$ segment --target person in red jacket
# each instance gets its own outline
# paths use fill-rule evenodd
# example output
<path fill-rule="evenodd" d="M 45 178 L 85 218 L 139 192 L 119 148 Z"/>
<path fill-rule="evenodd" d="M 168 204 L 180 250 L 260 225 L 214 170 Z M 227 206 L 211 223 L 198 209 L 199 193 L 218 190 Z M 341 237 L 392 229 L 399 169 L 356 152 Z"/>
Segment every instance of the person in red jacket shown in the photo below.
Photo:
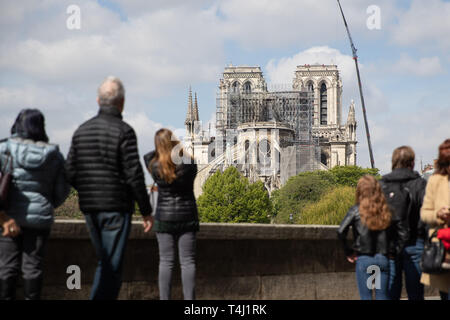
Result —
<path fill-rule="evenodd" d="M 437 233 L 437 238 L 441 240 L 446 250 L 445 260 L 443 264 L 442 263 L 442 267 L 446 269 L 450 269 L 450 228 L 442 228 L 444 229 L 439 229 Z"/>

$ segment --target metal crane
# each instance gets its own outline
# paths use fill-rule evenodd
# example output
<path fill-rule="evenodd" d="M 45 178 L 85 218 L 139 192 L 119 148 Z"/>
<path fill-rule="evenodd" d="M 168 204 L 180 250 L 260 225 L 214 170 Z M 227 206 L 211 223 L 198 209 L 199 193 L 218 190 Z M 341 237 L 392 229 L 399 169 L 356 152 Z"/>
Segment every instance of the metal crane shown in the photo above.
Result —
<path fill-rule="evenodd" d="M 356 52 L 357 50 L 354 45 L 352 39 L 341 5 L 339 0 L 337 0 L 342 16 L 344 23 L 349 39 L 355 63 L 357 75 L 361 102 L 362 107 L 366 133 L 368 144 L 370 159 L 372 168 L 375 168 L 375 166 L 372 149 L 368 124 L 367 119 L 365 104 L 363 95 L 361 82 L 358 64 L 358 58 Z"/>

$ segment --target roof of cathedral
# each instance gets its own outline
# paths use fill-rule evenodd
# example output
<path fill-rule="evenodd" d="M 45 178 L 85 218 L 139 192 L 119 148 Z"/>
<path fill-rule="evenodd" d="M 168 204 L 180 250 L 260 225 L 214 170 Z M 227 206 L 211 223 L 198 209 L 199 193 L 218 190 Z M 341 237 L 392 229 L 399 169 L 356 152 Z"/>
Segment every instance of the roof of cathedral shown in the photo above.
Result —
<path fill-rule="evenodd" d="M 252 73 L 250 72 L 262 73 L 261 68 L 258 66 L 251 66 L 243 65 L 235 66 L 231 65 L 224 68 L 224 74 L 227 73 Z"/>
<path fill-rule="evenodd" d="M 327 70 L 338 70 L 337 65 L 332 64 L 330 65 L 320 64 L 316 63 L 311 65 L 309 64 L 299 65 L 297 66 L 297 70 L 302 69 L 302 70 L 306 69 L 317 70 L 323 70 L 324 68 Z"/>

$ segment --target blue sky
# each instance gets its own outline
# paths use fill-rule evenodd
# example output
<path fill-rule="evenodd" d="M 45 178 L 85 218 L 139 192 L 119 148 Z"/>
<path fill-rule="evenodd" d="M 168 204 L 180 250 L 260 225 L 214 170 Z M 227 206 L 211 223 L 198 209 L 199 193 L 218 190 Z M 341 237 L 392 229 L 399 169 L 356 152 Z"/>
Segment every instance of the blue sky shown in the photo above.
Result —
<path fill-rule="evenodd" d="M 5 0 L 0 3 L 0 107 L 2 111 L 0 122 L 0 136 L 6 136 L 17 113 L 24 107 L 39 107 L 46 115 L 48 132 L 52 141 L 59 144 L 63 153 L 67 153 L 72 133 L 79 124 L 96 114 L 95 96 L 97 87 L 104 77 L 111 74 L 121 77 L 127 90 L 125 120 L 134 126 L 138 135 L 140 152 L 145 153 L 153 147 L 153 134 L 159 127 L 168 127 L 183 134 L 189 84 L 198 94 L 201 121 L 206 123 L 212 119 L 215 111 L 215 94 L 224 67 L 230 63 L 261 66 L 268 83 L 291 83 L 296 64 L 337 63 L 341 73 L 344 91 L 343 102 L 344 122 L 351 98 L 355 100 L 358 125 L 358 165 L 369 167 L 368 153 L 351 50 L 336 1 L 290 0 L 217 0 L 167 1 L 75 0 L 17 1 Z M 411 145 L 416 151 L 418 164 L 431 162 L 436 157 L 438 144 L 450 136 L 446 121 L 450 119 L 449 67 L 450 53 L 450 3 L 446 1 L 341 0 L 358 53 L 376 164 L 384 173 L 389 172 L 392 149 L 403 144 Z M 72 4 L 78 5 L 81 11 L 81 30 L 68 30 L 66 8 Z M 380 8 L 381 30 L 368 30 L 366 23 L 370 15 L 366 11 L 371 4 Z"/>

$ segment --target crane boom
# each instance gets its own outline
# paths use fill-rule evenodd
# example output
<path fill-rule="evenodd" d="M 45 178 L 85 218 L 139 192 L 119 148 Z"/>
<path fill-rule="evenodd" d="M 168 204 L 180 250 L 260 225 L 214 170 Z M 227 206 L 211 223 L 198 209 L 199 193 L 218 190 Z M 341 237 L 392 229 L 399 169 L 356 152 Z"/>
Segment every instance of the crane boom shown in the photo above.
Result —
<path fill-rule="evenodd" d="M 361 82 L 359 69 L 358 64 L 357 50 L 354 45 L 343 11 L 339 0 L 337 0 L 342 16 L 344 23 L 349 39 L 353 55 L 353 60 L 354 58 L 356 68 L 358 83 L 360 96 L 364 120 L 367 139 L 369 151 L 369 154 L 372 168 L 375 168 L 375 164 L 373 156 L 372 148 L 369 130 L 367 119 L 365 104 L 363 95 Z"/>

